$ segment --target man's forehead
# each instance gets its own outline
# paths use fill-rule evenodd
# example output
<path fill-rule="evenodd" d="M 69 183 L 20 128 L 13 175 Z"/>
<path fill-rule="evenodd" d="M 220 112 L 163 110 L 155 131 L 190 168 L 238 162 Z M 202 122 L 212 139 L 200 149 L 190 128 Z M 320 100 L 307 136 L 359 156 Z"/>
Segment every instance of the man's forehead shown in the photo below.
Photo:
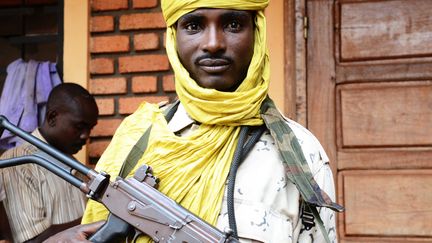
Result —
<path fill-rule="evenodd" d="M 180 17 L 180 19 L 190 16 L 204 16 L 210 14 L 216 14 L 221 16 L 222 17 L 229 17 L 240 16 L 238 17 L 244 16 L 248 16 L 252 15 L 252 11 L 242 10 L 227 9 L 213 8 L 200 8 L 188 13 L 187 13 Z"/>

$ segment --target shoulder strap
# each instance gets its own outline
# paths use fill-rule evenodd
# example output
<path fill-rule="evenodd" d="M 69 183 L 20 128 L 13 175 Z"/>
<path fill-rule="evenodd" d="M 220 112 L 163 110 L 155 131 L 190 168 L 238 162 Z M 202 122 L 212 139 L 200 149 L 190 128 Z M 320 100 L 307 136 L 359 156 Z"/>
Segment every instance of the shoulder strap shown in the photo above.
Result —
<path fill-rule="evenodd" d="M 307 203 L 307 207 L 311 210 L 320 229 L 323 235 L 323 236 L 327 243 L 331 243 L 330 239 L 329 238 L 328 233 L 324 226 L 324 224 L 316 207 L 311 205 L 308 205 Z"/>
<path fill-rule="evenodd" d="M 123 163 L 120 171 L 119 174 L 120 177 L 124 178 L 129 175 L 129 174 L 136 165 L 138 161 L 142 156 L 146 149 L 148 144 L 148 141 L 152 127 L 150 126 L 144 133 L 134 146 L 133 146 L 128 155 L 126 159 Z"/>
<path fill-rule="evenodd" d="M 167 105 L 167 106 L 163 111 L 164 116 L 168 123 L 171 120 L 174 115 L 174 114 L 177 110 L 179 103 L 180 105 L 180 100 L 177 100 L 172 103 Z"/>
<path fill-rule="evenodd" d="M 332 201 L 330 197 L 322 190 L 314 179 L 303 153 L 302 149 L 294 133 L 278 110 L 271 99 L 268 96 L 263 103 L 261 109 L 261 115 L 275 142 L 283 161 L 283 165 L 286 171 L 287 178 L 296 186 L 304 200 L 311 205 L 331 208 L 332 210 L 340 212 L 344 210 L 342 206 Z"/>
<path fill-rule="evenodd" d="M 147 148 L 149 138 L 151 130 L 151 125 L 144 133 L 134 146 L 132 148 L 122 165 L 119 175 L 120 177 L 124 178 L 129 175 L 129 174 L 136 165 L 138 161 L 142 156 Z M 171 104 L 166 105 L 168 106 L 163 110 L 163 113 L 167 121 L 171 120 L 174 114 L 177 109 L 179 102 L 179 100 L 178 100 Z"/>
<path fill-rule="evenodd" d="M 301 215 L 302 223 L 304 227 L 304 230 L 308 231 L 312 229 L 314 226 L 318 225 L 319 228 L 322 233 L 324 238 L 327 243 L 331 243 L 329 236 L 327 232 L 328 232 L 325 228 L 324 224 L 316 207 L 309 204 L 304 201 L 302 201 L 301 212 L 302 210 Z"/>
<path fill-rule="evenodd" d="M 335 211 L 341 212 L 345 209 L 340 205 L 332 201 L 328 195 L 322 190 L 314 179 L 303 153 L 297 138 L 291 128 L 286 124 L 285 120 L 277 109 L 272 100 L 268 96 L 263 103 L 261 109 L 261 114 L 268 129 L 276 144 L 283 161 L 283 165 L 285 169 L 287 178 L 295 185 L 300 193 L 303 200 L 312 213 L 327 243 L 330 243 L 329 238 L 316 207 L 327 207 Z"/>

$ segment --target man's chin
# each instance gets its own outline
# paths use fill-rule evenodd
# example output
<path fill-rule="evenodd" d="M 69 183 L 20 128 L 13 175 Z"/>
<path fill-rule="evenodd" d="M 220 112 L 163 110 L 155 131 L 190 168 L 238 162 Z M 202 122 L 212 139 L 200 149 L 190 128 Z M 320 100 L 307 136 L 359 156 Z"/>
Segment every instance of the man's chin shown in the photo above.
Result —
<path fill-rule="evenodd" d="M 235 90 L 235 87 L 233 88 L 234 85 L 227 84 L 222 80 L 217 79 L 213 78 L 214 79 L 208 79 L 204 82 L 198 83 L 199 86 L 203 88 L 212 89 L 214 89 L 223 92 L 230 92 L 233 90 Z"/>
<path fill-rule="evenodd" d="M 78 147 L 75 147 L 70 150 L 71 153 L 69 154 L 74 155 L 79 152 L 82 148 L 82 146 Z"/>

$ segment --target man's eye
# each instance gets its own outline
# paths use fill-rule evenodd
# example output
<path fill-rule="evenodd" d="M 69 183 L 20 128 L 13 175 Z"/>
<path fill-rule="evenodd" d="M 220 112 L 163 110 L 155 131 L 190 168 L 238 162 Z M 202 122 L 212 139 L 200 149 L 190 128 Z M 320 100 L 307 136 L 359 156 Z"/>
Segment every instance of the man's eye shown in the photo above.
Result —
<path fill-rule="evenodd" d="M 235 31 L 239 31 L 241 28 L 241 24 L 235 21 L 228 23 L 227 28 L 229 28 L 231 30 Z"/>
<path fill-rule="evenodd" d="M 187 31 L 191 31 L 191 32 L 199 30 L 199 25 L 196 23 L 190 23 L 186 25 L 185 28 Z"/>

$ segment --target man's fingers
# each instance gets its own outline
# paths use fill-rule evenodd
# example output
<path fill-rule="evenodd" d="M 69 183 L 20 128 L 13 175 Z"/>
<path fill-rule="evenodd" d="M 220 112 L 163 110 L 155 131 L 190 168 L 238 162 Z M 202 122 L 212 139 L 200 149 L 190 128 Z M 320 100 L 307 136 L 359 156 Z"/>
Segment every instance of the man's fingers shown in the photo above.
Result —
<path fill-rule="evenodd" d="M 87 239 L 89 236 L 93 234 L 103 225 L 105 221 L 100 221 L 94 223 L 82 225 L 78 225 L 61 232 L 60 232 L 44 241 L 44 243 L 91 243 Z"/>
<path fill-rule="evenodd" d="M 94 223 L 83 225 L 82 225 L 80 230 L 88 235 L 90 235 L 96 232 L 105 222 L 106 221 L 99 221 Z"/>

